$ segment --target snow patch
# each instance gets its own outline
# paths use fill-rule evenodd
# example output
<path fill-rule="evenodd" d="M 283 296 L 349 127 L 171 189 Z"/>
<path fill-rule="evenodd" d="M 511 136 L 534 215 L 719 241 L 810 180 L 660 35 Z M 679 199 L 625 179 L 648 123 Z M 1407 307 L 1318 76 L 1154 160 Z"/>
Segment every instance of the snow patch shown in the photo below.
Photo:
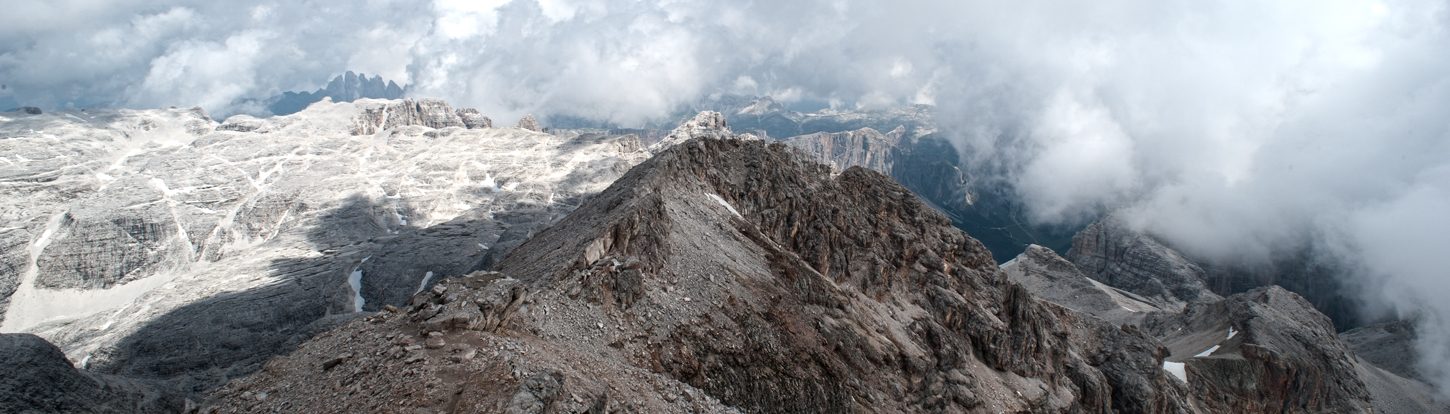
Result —
<path fill-rule="evenodd" d="M 487 246 L 481 243 L 477 243 L 477 244 L 481 249 L 485 250 L 489 250 L 490 248 Z"/>
<path fill-rule="evenodd" d="M 727 202 L 724 199 L 717 195 L 712 193 L 707 193 L 706 195 L 725 207 L 732 213 L 738 217 L 743 219 L 743 216 Z"/>
<path fill-rule="evenodd" d="M 365 263 L 370 257 L 369 255 L 360 262 L 359 267 L 355 268 L 348 278 L 348 282 L 354 293 L 354 312 L 362 312 L 365 301 L 361 294 L 361 279 L 363 275 L 360 269 L 361 264 Z"/>
<path fill-rule="evenodd" d="M 1186 370 L 1183 362 L 1174 362 L 1164 361 L 1163 368 L 1175 377 L 1186 383 L 1187 381 Z"/>
<path fill-rule="evenodd" d="M 415 295 L 423 290 L 434 274 L 433 272 L 429 271 L 425 273 L 425 277 L 422 280 L 419 287 L 415 293 Z"/>
<path fill-rule="evenodd" d="M 71 114 L 63 114 L 67 117 L 78 120 L 84 122 L 88 123 L 90 122 L 86 120 L 75 116 Z"/>
<path fill-rule="evenodd" d="M 1214 345 L 1214 346 L 1200 353 L 1195 355 L 1195 357 L 1203 357 L 1210 356 L 1214 352 L 1220 348 L 1220 345 Z"/>
<path fill-rule="evenodd" d="M 496 181 L 490 174 L 486 173 L 485 178 L 480 184 L 481 185 L 489 188 L 495 192 L 501 191 Z"/>
<path fill-rule="evenodd" d="M 1234 338 L 1239 332 L 1233 328 L 1231 326 L 1229 332 L 1225 340 Z"/>

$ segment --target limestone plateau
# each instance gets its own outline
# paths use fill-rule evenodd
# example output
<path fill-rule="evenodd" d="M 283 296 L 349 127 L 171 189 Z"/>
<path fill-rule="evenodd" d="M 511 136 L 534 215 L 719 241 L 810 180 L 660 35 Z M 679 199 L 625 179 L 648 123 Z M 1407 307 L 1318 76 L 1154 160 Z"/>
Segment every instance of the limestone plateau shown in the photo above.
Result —
<path fill-rule="evenodd" d="M 15 412 L 518 412 L 703 412 L 1400 413 L 1449 412 L 1414 370 L 1384 350 L 1411 349 L 1414 331 L 1404 324 L 1375 325 L 1339 335 L 1328 318 L 1295 293 L 1271 285 L 1224 297 L 1206 288 L 1204 267 L 1110 215 L 1074 236 L 1066 258 L 1037 245 L 999 267 L 988 247 L 953 225 L 952 218 L 894 179 L 903 164 L 922 159 L 923 126 L 863 127 L 909 116 L 832 113 L 857 128 L 807 133 L 776 141 L 770 133 L 736 134 L 724 113 L 702 111 L 647 147 L 637 135 L 545 130 L 533 116 L 501 128 L 475 110 L 453 108 L 441 100 L 359 100 L 339 104 L 326 99 L 295 114 L 262 119 L 238 115 L 218 124 L 199 109 L 0 113 L 1 184 L 7 196 L 0 206 L 0 291 L 5 299 L 4 331 L 0 338 L 0 408 Z M 825 119 L 793 115 L 763 100 L 738 111 L 777 131 Z"/>

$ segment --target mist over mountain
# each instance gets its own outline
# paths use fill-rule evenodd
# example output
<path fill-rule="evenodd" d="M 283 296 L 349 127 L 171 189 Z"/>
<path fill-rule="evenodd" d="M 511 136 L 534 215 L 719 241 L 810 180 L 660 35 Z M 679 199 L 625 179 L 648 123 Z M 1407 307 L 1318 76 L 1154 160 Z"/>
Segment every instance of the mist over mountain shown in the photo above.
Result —
<path fill-rule="evenodd" d="M 1417 320 L 1427 379 L 1450 383 L 1450 302 L 1439 299 L 1450 291 L 1443 251 L 1450 235 L 1450 126 L 1444 120 L 1450 94 L 1450 10 L 1443 1 L 1229 2 L 1204 5 L 1128 0 L 1067 4 L 1043 1 L 1003 3 L 973 2 L 784 1 L 752 3 L 602 0 L 375 2 L 356 4 L 197 1 L 97 2 L 75 0 L 7 5 L 0 27 L 0 111 L 27 105 L 42 109 L 200 107 L 220 118 L 233 114 L 268 115 L 318 97 L 372 97 L 381 83 L 384 98 L 438 97 L 502 120 L 543 113 L 582 127 L 668 130 L 708 102 L 726 102 L 732 96 L 769 97 L 788 112 L 766 105 L 740 115 L 754 100 L 724 104 L 738 132 L 763 131 L 773 139 L 871 128 L 884 135 L 895 126 L 860 125 L 832 131 L 801 129 L 809 120 L 788 117 L 817 110 L 908 111 L 927 104 L 935 131 L 913 158 L 895 160 L 942 167 L 899 179 L 944 208 L 1011 212 L 994 223 L 1021 221 L 1019 229 L 1068 229 L 1045 236 L 993 224 L 971 232 L 1062 248 L 1076 229 L 1115 211 L 1131 230 L 1145 232 L 1189 256 L 1216 263 L 1207 274 L 1254 273 L 1257 269 L 1294 267 L 1306 285 L 1332 277 L 1370 319 L 1395 316 Z M 931 187 L 946 176 L 977 193 Z M 348 70 L 372 75 L 349 90 Z"/>

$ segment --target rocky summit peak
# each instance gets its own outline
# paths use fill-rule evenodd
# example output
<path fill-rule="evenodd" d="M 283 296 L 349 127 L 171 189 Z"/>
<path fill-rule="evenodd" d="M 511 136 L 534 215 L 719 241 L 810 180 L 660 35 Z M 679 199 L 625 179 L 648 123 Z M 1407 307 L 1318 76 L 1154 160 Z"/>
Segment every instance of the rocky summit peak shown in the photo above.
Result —
<path fill-rule="evenodd" d="M 523 243 L 488 273 L 477 273 L 421 292 L 403 309 L 381 313 L 326 334 L 248 378 L 231 383 L 210 401 L 223 411 L 337 410 L 341 407 L 413 407 L 418 411 L 543 412 L 1019 412 L 1191 412 L 1183 386 L 1160 369 L 1159 347 L 1139 331 L 1076 318 L 1071 310 L 1038 302 L 1021 286 L 1008 282 L 985 248 L 887 176 L 857 166 L 837 174 L 797 149 L 758 141 L 693 139 L 667 149 L 632 170 L 566 217 Z M 336 384 L 367 390 L 342 401 L 329 400 Z"/>
<path fill-rule="evenodd" d="M 725 116 L 715 111 L 703 111 L 676 128 L 664 139 L 650 146 L 650 151 L 657 153 L 691 139 L 696 138 L 735 139 L 758 140 L 754 135 L 737 135 L 733 133 L 727 124 Z"/>

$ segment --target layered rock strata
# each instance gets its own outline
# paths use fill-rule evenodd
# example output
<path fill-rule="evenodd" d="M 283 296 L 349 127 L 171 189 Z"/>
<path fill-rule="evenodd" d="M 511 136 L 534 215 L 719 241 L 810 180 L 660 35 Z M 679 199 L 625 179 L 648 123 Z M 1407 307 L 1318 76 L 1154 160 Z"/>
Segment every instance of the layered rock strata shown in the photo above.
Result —
<path fill-rule="evenodd" d="M 1203 282 L 1204 272 L 1198 265 L 1144 233 L 1133 230 L 1118 216 L 1108 216 L 1077 233 L 1072 239 L 1072 247 L 1065 257 L 1087 276 L 1104 284 L 1148 298 L 1156 307 L 1172 311 L 1181 311 L 1188 303 L 1213 302 L 1222 298 L 1210 291 Z"/>
<path fill-rule="evenodd" d="M 1036 298 L 1050 302 L 1117 324 L 1139 324 L 1150 313 L 1163 311 L 1143 297 L 1105 285 L 1084 275 L 1072 264 L 1045 247 L 1030 244 L 1024 253 L 1001 266 L 1010 279 L 1032 292 Z"/>

